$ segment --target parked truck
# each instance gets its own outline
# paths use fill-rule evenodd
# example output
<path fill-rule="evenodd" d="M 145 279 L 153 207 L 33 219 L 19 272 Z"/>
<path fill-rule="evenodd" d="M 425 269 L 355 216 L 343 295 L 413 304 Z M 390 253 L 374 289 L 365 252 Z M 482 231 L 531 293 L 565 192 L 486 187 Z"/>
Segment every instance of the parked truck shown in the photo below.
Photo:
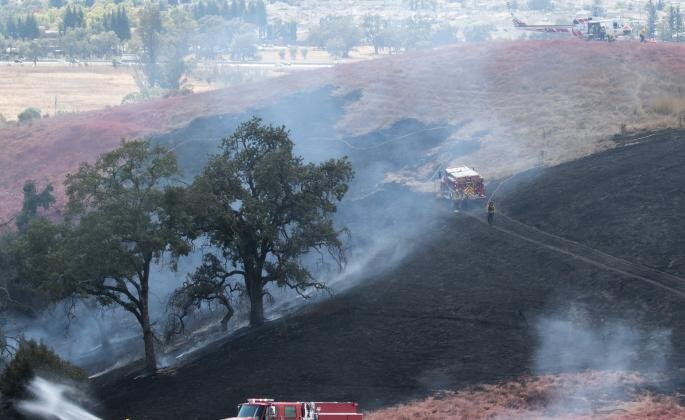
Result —
<path fill-rule="evenodd" d="M 455 208 L 466 208 L 470 202 L 477 201 L 484 202 L 486 197 L 485 192 L 484 179 L 473 169 L 466 166 L 457 166 L 444 169 L 439 172 L 439 195 L 445 199 L 450 200 L 453 204 Z"/>
<path fill-rule="evenodd" d="M 353 402 L 277 402 L 272 399 L 254 398 L 238 406 L 238 413 L 236 417 L 232 417 L 224 420 L 335 420 L 362 420 L 363 416 L 358 410 L 358 404 Z"/>

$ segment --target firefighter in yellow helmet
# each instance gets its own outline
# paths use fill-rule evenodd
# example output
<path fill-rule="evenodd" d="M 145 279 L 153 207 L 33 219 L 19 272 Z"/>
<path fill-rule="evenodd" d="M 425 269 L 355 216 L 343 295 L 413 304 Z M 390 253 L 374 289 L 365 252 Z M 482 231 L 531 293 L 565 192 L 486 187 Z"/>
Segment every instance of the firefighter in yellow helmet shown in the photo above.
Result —
<path fill-rule="evenodd" d="M 495 205 L 493 200 L 488 201 L 487 210 L 487 215 L 488 225 L 492 225 L 494 221 L 495 209 Z"/>
<path fill-rule="evenodd" d="M 642 43 L 646 42 L 646 31 L 644 27 L 639 34 L 641 44 Z"/>

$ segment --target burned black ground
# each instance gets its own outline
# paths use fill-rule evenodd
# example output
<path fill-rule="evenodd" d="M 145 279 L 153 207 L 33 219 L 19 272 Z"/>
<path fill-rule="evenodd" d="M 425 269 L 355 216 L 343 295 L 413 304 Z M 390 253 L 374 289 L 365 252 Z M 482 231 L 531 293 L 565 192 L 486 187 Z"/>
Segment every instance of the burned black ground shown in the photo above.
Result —
<path fill-rule="evenodd" d="M 433 196 L 410 193 L 398 187 L 390 187 L 367 198 L 387 210 L 387 224 L 396 230 L 408 229 L 407 217 L 420 216 L 425 222 L 415 239 L 394 244 L 408 253 L 398 265 L 365 279 L 361 284 L 326 301 L 252 331 L 242 331 L 186 365 L 153 376 L 139 377 L 133 366 L 96 379 L 92 385 L 101 403 L 98 411 L 107 418 L 160 419 L 215 419 L 232 415 L 238 402 L 253 396 L 303 400 L 356 400 L 367 410 L 429 395 L 438 390 L 509 379 L 530 373 L 533 355 L 539 339 L 533 326 L 538 318 L 581 305 L 594 323 L 601 324 L 612 319 L 631 319 L 642 330 L 670 329 L 673 349 L 668 358 L 668 371 L 675 372 L 685 365 L 685 306 L 680 298 L 667 292 L 502 233 L 474 219 L 435 205 Z M 679 273 L 685 225 L 678 218 L 685 210 L 683 199 L 685 133 L 681 131 L 661 132 L 641 144 L 623 147 L 553 168 L 529 172 L 507 182 L 498 190 L 498 208 L 519 219 L 607 252 Z M 393 217 L 393 201 L 410 199 L 415 205 L 402 217 Z M 385 256 L 379 255 L 368 270 L 384 267 Z M 675 373 L 669 386 L 679 386 L 680 377 Z M 559 366 L 557 370 L 581 369 L 585 366 Z"/>

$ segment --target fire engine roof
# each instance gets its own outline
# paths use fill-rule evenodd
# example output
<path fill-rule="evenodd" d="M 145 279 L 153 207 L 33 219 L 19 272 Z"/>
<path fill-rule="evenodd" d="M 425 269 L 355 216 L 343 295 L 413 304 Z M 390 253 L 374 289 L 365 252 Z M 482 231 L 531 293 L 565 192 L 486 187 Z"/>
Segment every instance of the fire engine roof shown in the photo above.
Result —
<path fill-rule="evenodd" d="M 446 171 L 448 174 L 456 178 L 466 177 L 473 176 L 479 176 L 479 174 L 474 170 L 466 166 L 459 166 L 457 167 L 447 168 Z"/>

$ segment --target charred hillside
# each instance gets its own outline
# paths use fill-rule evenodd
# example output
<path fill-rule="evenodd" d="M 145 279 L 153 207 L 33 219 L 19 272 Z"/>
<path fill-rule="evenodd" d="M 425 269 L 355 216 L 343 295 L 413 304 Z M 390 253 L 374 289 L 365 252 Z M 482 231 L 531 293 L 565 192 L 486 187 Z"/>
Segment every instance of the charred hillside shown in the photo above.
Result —
<path fill-rule="evenodd" d="M 680 164 L 685 153 L 685 131 L 663 131 L 629 145 L 547 169 L 526 172 L 503 183 L 497 191 L 498 208 L 511 219 L 498 216 L 494 228 L 485 224 L 481 212 L 457 213 L 436 204 L 431 194 L 418 194 L 393 185 L 357 200 L 365 206 L 382 206 L 387 215 L 386 224 L 398 232 L 408 228 L 407 217 L 422 227 L 412 241 L 397 241 L 389 253 L 400 249 L 407 255 L 392 267 L 386 267 L 389 255 L 379 255 L 368 267 L 377 268 L 354 288 L 255 330 L 245 330 L 205 351 L 186 365 L 141 378 L 133 366 L 93 380 L 105 418 L 161 419 L 166 418 L 213 419 L 232 414 L 237 403 L 250 396 L 305 400 L 357 400 L 367 410 L 430 395 L 435 391 L 547 372 L 614 369 L 668 374 L 655 392 L 669 391 L 683 383 L 678 370 L 685 366 L 685 316 L 679 284 L 667 285 L 677 292 L 659 286 L 659 273 L 682 274 L 677 263 L 682 257 L 683 224 L 676 222 L 684 210 L 681 187 L 685 169 Z M 589 247 L 588 255 L 578 256 L 572 246 L 516 226 L 517 220 Z M 618 269 L 603 253 L 635 263 Z M 399 218 L 392 209 L 409 200 L 416 205 L 401 207 L 406 214 Z M 588 330 L 599 332 L 589 340 L 580 340 Z M 361 216 L 350 211 L 348 222 L 353 223 Z M 607 348 L 619 359 L 606 359 Z M 644 263 L 656 271 L 640 271 Z M 616 139 L 620 145 L 636 139 Z"/>

